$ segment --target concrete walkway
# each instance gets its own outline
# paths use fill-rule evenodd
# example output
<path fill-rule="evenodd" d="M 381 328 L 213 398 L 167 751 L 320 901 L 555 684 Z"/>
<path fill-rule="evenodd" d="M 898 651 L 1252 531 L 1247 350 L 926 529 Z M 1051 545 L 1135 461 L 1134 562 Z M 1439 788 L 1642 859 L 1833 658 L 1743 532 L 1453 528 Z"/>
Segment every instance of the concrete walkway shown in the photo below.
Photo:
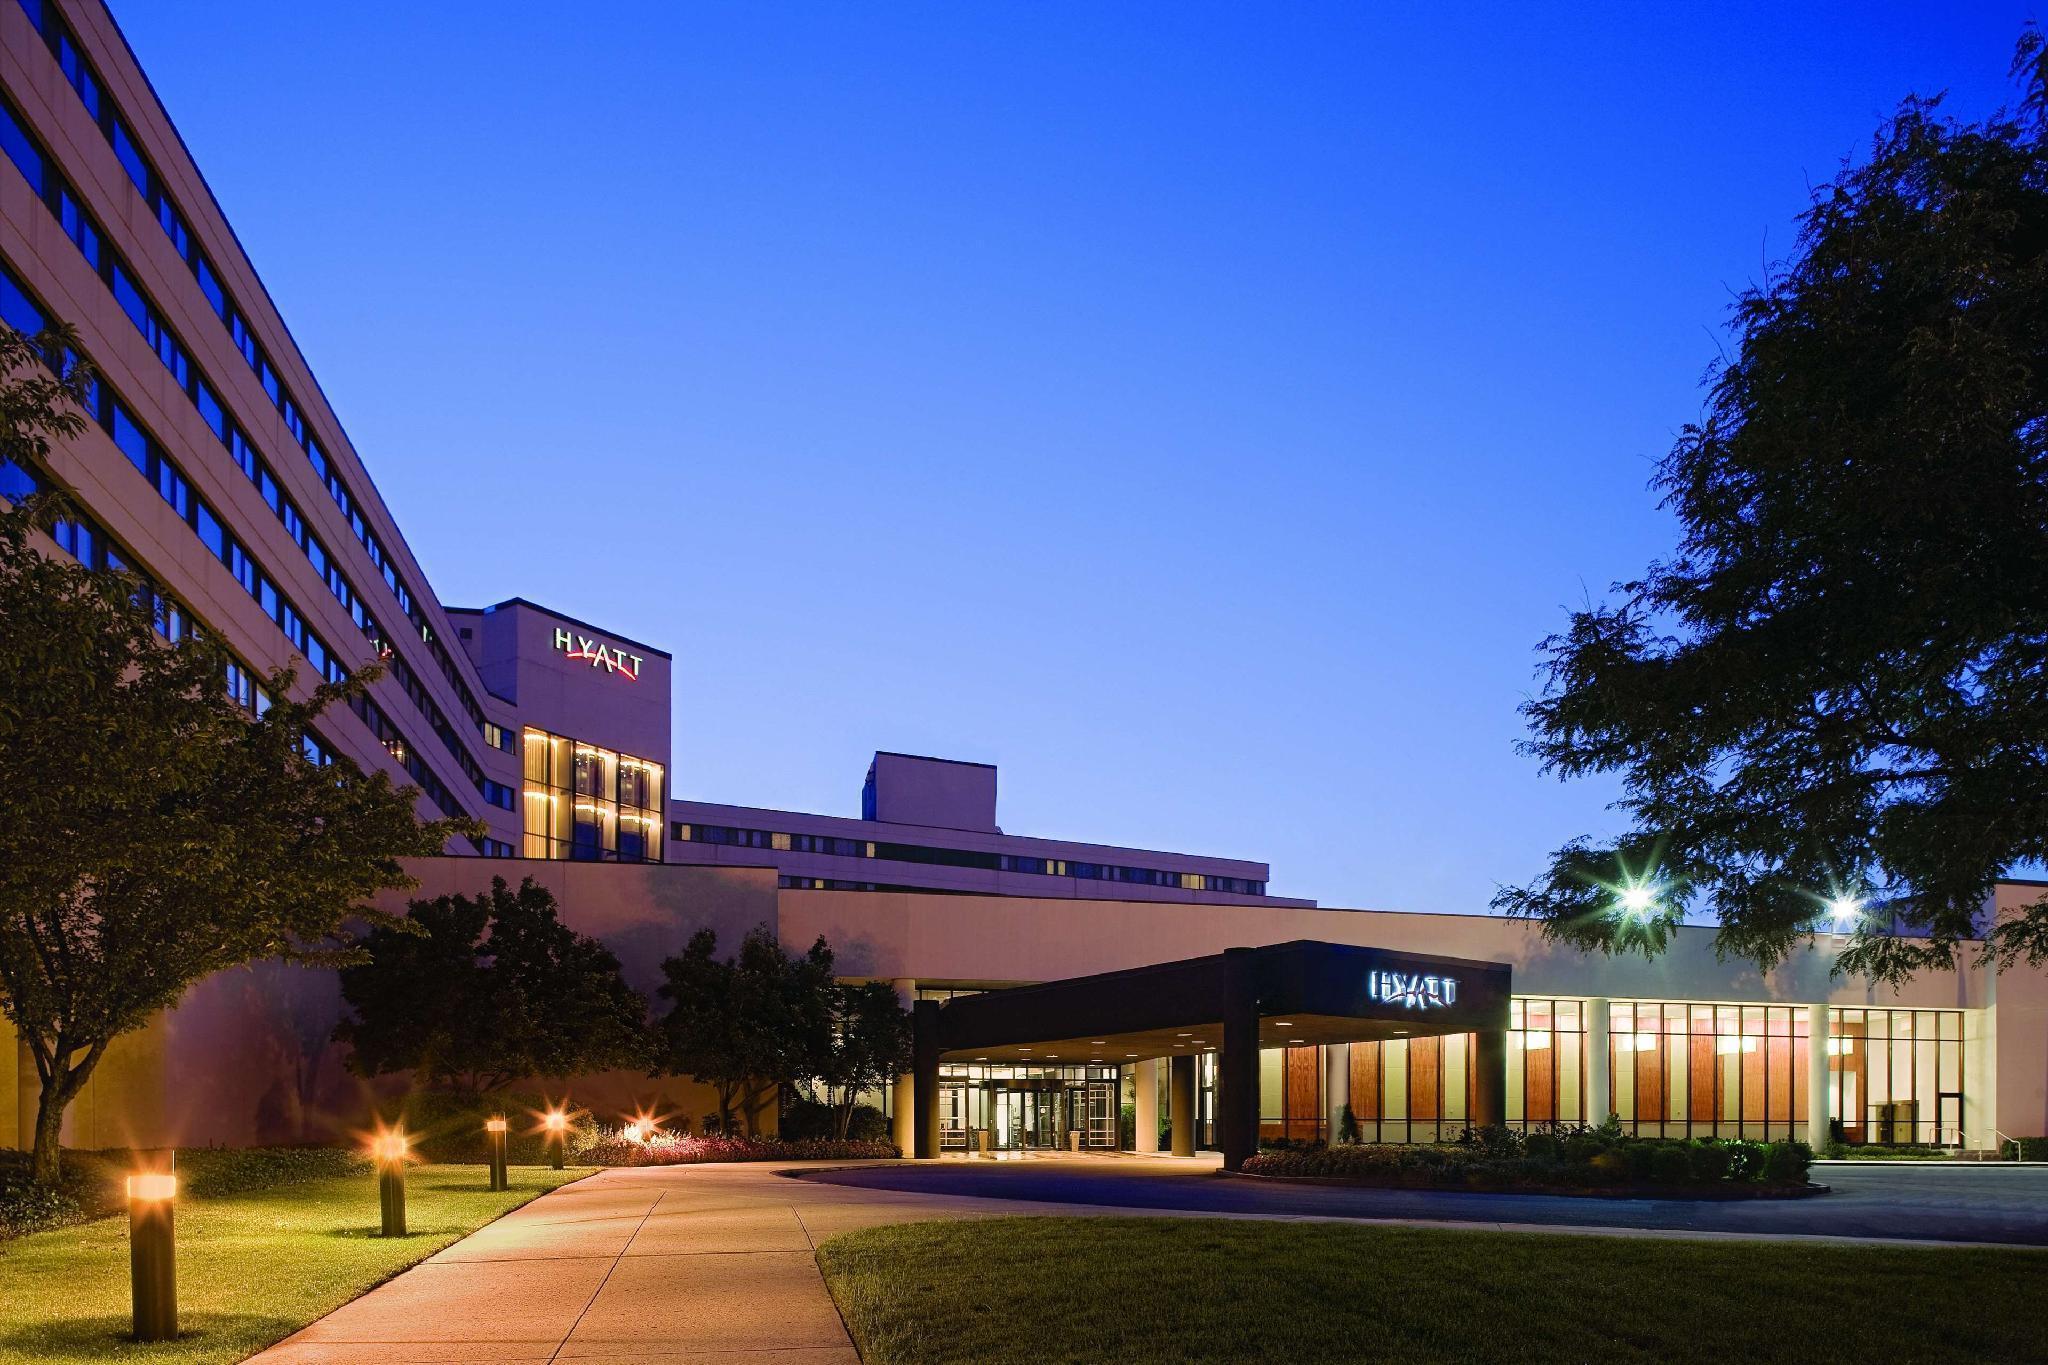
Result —
<path fill-rule="evenodd" d="M 786 1178 L 765 1165 L 702 1165 L 606 1171 L 527 1204 L 253 1358 L 268 1365 L 389 1365 L 396 1362 L 642 1362 L 654 1365 L 753 1360 L 768 1365 L 858 1365 L 858 1358 L 814 1262 L 816 1244 L 841 1232 L 885 1223 L 1036 1212 L 1109 1213 L 1117 1210 L 858 1190 Z"/>

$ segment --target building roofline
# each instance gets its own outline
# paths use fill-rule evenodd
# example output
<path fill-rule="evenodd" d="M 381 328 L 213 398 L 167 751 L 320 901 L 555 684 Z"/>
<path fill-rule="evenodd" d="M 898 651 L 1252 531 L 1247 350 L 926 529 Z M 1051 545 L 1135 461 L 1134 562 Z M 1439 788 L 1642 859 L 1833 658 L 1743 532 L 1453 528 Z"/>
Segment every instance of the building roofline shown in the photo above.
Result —
<path fill-rule="evenodd" d="M 940 763 L 986 769 L 990 771 L 997 771 L 996 764 L 887 750 L 875 750 L 874 758 L 889 757 L 906 759 L 922 762 Z"/>
<path fill-rule="evenodd" d="M 514 596 L 482 608 L 461 607 L 452 609 L 443 604 L 443 611 L 486 614 L 505 607 L 518 606 L 536 611 L 568 624 L 596 632 L 669 661 L 673 660 L 672 653 L 625 635 L 615 630 L 588 622 L 522 597 Z"/>

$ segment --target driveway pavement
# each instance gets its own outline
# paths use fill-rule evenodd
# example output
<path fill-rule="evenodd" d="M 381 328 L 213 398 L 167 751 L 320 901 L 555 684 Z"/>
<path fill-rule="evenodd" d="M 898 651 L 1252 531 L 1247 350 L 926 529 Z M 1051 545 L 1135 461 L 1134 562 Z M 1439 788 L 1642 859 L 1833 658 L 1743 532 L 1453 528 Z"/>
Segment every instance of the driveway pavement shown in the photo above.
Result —
<path fill-rule="evenodd" d="M 2048 1246 L 2048 1167 L 1910 1163 L 1849 1163 L 1816 1167 L 1814 1180 L 1832 1186 L 1835 1193 L 1806 1199 L 1728 1201 L 1587 1199 L 1557 1196 L 1371 1189 L 1325 1185 L 1302 1186 L 1220 1175 L 1213 1161 L 1100 1157 L 1074 1160 L 959 1160 L 809 1173 L 806 1182 L 851 1185 L 870 1190 L 1219 1214 L 1415 1220 L 1545 1227 L 1583 1227 L 1742 1235 L 1786 1235 L 1971 1242 Z"/>

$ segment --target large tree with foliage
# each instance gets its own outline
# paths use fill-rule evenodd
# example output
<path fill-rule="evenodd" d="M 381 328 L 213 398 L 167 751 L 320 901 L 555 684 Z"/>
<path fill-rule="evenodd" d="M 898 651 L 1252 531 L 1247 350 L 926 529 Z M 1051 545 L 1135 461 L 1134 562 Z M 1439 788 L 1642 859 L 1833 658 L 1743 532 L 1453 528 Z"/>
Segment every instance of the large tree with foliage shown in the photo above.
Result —
<path fill-rule="evenodd" d="M 715 932 L 707 928 L 694 934 L 682 954 L 664 960 L 660 994 L 671 1006 L 658 1025 L 659 1070 L 692 1077 L 712 1087 L 717 1094 L 721 1129 L 730 1131 L 735 1112 L 743 1115 L 749 1135 L 759 1135 L 761 1111 L 782 1090 L 816 1074 L 819 1062 L 829 1049 L 835 996 L 832 953 L 821 937 L 802 957 L 787 952 L 767 925 L 748 931 L 735 957 L 719 959 Z"/>
<path fill-rule="evenodd" d="M 411 903 L 404 925 L 378 927 L 363 942 L 366 959 L 341 971 L 341 988 L 352 1014 L 335 1029 L 335 1037 L 352 1045 L 351 1066 L 365 1076 L 408 1070 L 430 1085 L 481 1094 L 523 1078 L 550 1077 L 644 1065 L 647 1057 L 647 1003 L 623 978 L 618 960 L 603 944 L 560 923 L 553 894 L 528 878 L 516 891 L 494 876 L 489 890 L 476 896 L 450 895 Z"/>
<path fill-rule="evenodd" d="M 1909 98 L 1877 132 L 1869 153 L 1813 193 L 1793 255 L 1734 304 L 1732 354 L 1709 375 L 1706 409 L 1661 462 L 1654 484 L 1683 526 L 1677 551 L 1545 642 L 1547 688 L 1526 706 L 1535 756 L 1558 775 L 1619 774 L 1628 829 L 1619 838 L 1568 844 L 1535 882 L 1503 891 L 1495 903 L 1579 947 L 1656 952 L 1689 909 L 1712 912 L 1721 949 L 1771 966 L 1821 924 L 1854 931 L 1838 969 L 1895 981 L 1924 966 L 1953 966 L 1962 943 L 1983 933 L 1994 961 L 2048 960 L 2048 901 L 1986 927 L 1980 913 L 1998 876 L 2048 857 L 2048 51 L 2030 29 L 2013 65 L 2024 92 L 2016 108 L 1970 124 L 1943 115 L 1939 98 Z"/>
<path fill-rule="evenodd" d="M 378 919 L 368 900 L 381 891 L 410 884 L 399 858 L 435 852 L 466 823 L 418 821 L 414 793 L 343 759 L 320 765 L 307 754 L 307 734 L 324 712 L 368 687 L 374 668 L 301 696 L 288 669 L 264 679 L 269 704 L 260 716 L 247 713 L 227 693 L 227 653 L 203 635 L 171 643 L 158 631 L 161 602 L 138 580 L 46 552 L 38 532 L 64 513 L 61 504 L 32 498 L 0 512 L 0 792 L 0 1005 L 33 1055 L 39 1086 L 32 1171 L 46 1183 L 58 1179 L 61 1120 L 116 1037 L 141 1027 L 206 975 L 266 958 L 339 963 L 352 954 L 351 922 Z M 84 429 L 75 404 L 88 377 L 76 367 L 59 377 L 44 362 L 71 352 L 68 332 L 34 340 L 0 327 L 0 454 L 28 468 Z"/>
<path fill-rule="evenodd" d="M 910 1069 L 913 1043 L 911 1015 L 898 998 L 893 986 L 885 980 L 835 984 L 831 998 L 831 1023 L 822 1054 L 813 1061 L 812 1070 L 833 1108 L 836 1137 L 846 1139 L 860 1093 L 880 1088 Z"/>

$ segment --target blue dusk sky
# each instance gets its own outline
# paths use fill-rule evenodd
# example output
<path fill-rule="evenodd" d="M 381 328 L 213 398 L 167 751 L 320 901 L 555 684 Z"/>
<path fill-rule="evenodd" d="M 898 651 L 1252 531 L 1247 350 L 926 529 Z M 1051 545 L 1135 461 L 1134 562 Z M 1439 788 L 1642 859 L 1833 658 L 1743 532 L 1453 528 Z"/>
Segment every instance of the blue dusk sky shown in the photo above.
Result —
<path fill-rule="evenodd" d="M 882 747 L 1000 763 L 1006 830 L 1270 861 L 1273 891 L 1350 907 L 1481 912 L 1499 882 L 1527 880 L 1562 839 L 1610 827 L 1611 784 L 1558 785 L 1515 751 L 1540 639 L 1576 604 L 1670 550 L 1674 528 L 1645 485 L 1680 424 L 1696 416 L 1732 294 L 1793 245 L 1793 216 L 1904 94 L 1949 89 L 1951 110 L 1973 118 L 1999 104 L 2026 4 L 1432 6 L 1216 4 L 517 5 L 114 0 L 122 23 L 443 601 L 472 606 L 519 594 L 675 653 L 675 795 L 853 815 L 868 754 Z"/>

